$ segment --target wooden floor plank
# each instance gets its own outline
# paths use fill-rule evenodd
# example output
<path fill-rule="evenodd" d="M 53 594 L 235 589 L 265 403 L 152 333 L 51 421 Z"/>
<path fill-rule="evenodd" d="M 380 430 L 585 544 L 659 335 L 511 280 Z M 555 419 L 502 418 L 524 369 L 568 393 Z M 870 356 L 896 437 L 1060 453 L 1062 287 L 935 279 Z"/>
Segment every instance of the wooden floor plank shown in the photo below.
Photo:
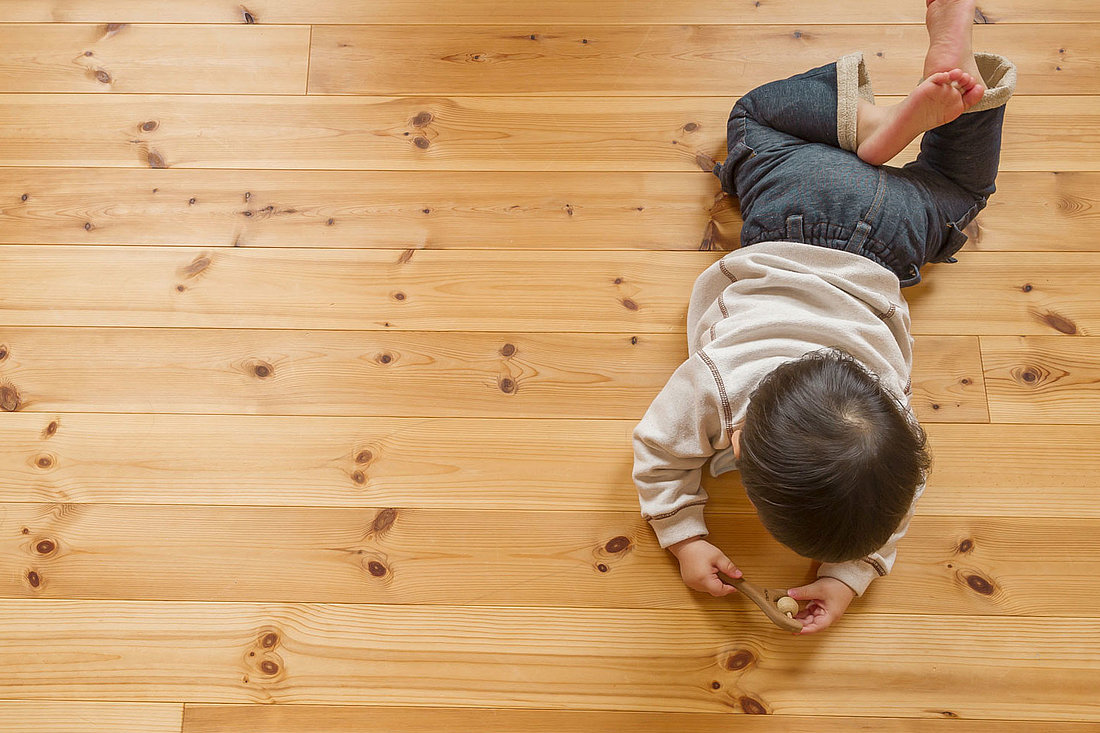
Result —
<path fill-rule="evenodd" d="M 1100 391 L 1096 390 L 1100 338 L 1028 337 L 981 337 L 981 347 L 989 399 L 991 420 L 998 422 L 1017 422 L 1077 424 L 1095 424 L 1100 422 Z"/>
<path fill-rule="evenodd" d="M 630 249 L 698 250 L 708 221 L 713 217 L 732 228 L 729 241 L 715 240 L 715 248 L 733 248 L 741 226 L 735 208 L 720 191 L 717 179 L 695 173 L 527 172 L 503 173 L 414 171 L 249 171 L 201 170 L 0 168 L 0 243 L 127 244 L 353 248 Z M 1091 226 L 1081 242 L 1094 243 Z M 1081 230 L 1089 222 L 1077 220 Z"/>
<path fill-rule="evenodd" d="M 183 704 L 133 703 L 107 703 L 43 700 L 28 701 L 0 700 L 0 733 L 25 733 L 32 730 L 36 733 L 179 733 L 183 720 Z"/>
<path fill-rule="evenodd" d="M 109 24 L 0 24 L 0 92 L 96 92 L 236 94 L 304 94 L 309 51 L 309 27 L 263 26 L 131 25 L 115 23 Z"/>
<path fill-rule="evenodd" d="M 1 504 L 6 529 L 0 548 L 0 596 L 10 598 L 237 601 L 495 606 L 753 609 L 747 598 L 717 599 L 690 591 L 681 580 L 674 557 L 662 549 L 638 512 L 526 511 L 313 508 Z M 1100 568 L 1100 519 L 916 517 L 899 551 L 905 562 L 848 613 L 967 614 L 1018 616 L 1089 616 L 1095 604 L 1089 591 Z M 813 580 L 813 565 L 774 541 L 755 516 L 709 513 L 710 541 L 724 549 L 747 576 L 770 587 L 793 587 Z"/>
<path fill-rule="evenodd" d="M 237 0 L 199 0 L 167 4 L 149 0 L 0 0 L 0 20 L 10 22 L 108 22 L 281 23 L 347 24 L 364 23 L 435 24 L 439 23 L 478 24 L 513 22 L 542 23 L 834 23 L 924 23 L 924 7 L 906 0 L 892 0 L 868 5 L 860 0 L 835 0 L 826 5 L 810 4 L 796 0 L 777 0 L 757 3 L 753 0 L 670 0 L 660 3 L 640 3 L 633 0 L 608 0 L 598 3 L 579 3 L 572 0 L 520 0 L 503 4 L 492 0 L 466 0 L 461 3 L 432 0 L 251 0 L 244 6 Z M 1040 4 L 1024 0 L 981 0 L 979 23 L 1061 22 L 1068 23 L 1100 21 L 1100 11 L 1088 0 L 1053 0 Z"/>
<path fill-rule="evenodd" d="M 633 420 L 435 419 L 25 413 L 6 413 L 0 423 L 0 443 L 8 448 L 0 454 L 0 501 L 58 503 L 273 505 L 333 507 L 391 506 L 430 509 L 471 509 L 637 511 L 637 499 L 631 477 Z M 1089 426 L 929 424 L 925 425 L 935 462 L 919 511 L 952 516 L 1073 517 L 1100 519 L 1093 476 L 1100 470 L 1100 429 Z M 712 512 L 753 514 L 735 471 L 720 478 L 704 477 Z"/>
<path fill-rule="evenodd" d="M 958 263 L 930 265 L 924 269 L 922 283 L 905 291 L 916 333 L 927 332 L 991 335 L 1064 335 L 1081 336 L 1100 335 L 1100 303 L 1093 291 L 1094 284 L 1100 281 L 1100 258 L 1091 254 L 1056 253 L 973 253 L 960 256 Z"/>
<path fill-rule="evenodd" d="M 718 225 L 706 242 L 716 250 L 736 249 L 741 224 L 735 201 L 721 194 L 717 179 L 693 173 L 527 172 L 174 170 L 49 168 L 0 168 L 0 243 L 303 247 L 352 248 L 629 249 L 698 250 L 709 221 Z M 1098 251 L 1100 241 L 1093 233 L 1100 224 L 1100 172 L 1004 172 L 997 178 L 997 191 L 971 231 L 967 251 Z"/>
<path fill-rule="evenodd" d="M 315 27 L 311 48 L 309 92 L 321 94 L 597 94 L 601 96 L 663 96 L 743 94 L 764 83 L 829 63 L 853 50 L 851 25 L 784 25 L 629 25 L 541 26 L 534 33 L 529 25 L 457 26 L 326 25 Z M 1100 26 L 1048 24 L 1011 25 L 989 24 L 974 28 L 974 49 L 1010 56 L 1019 69 L 1018 94 L 1100 94 L 1100 75 L 1092 41 Z M 906 95 L 919 79 L 928 44 L 926 28 L 918 25 L 874 25 L 861 28 L 865 58 L 876 93 Z"/>
<path fill-rule="evenodd" d="M 1097 721 L 1100 707 L 1090 693 L 1100 662 L 1093 651 L 1100 642 L 1100 625 L 1092 618 L 1018 618 L 1007 635 L 1002 618 L 981 616 L 853 615 L 825 634 L 800 639 L 778 631 L 757 611 L 720 614 L 683 610 L 466 608 L 404 606 L 28 601 L 0 601 L 0 656 L 24 660 L 21 672 L 0 666 L 0 695 L 29 699 L 68 696 L 99 700 L 181 700 L 185 702 L 267 702 L 514 707 L 692 712 L 743 711 L 753 713 Z"/>
<path fill-rule="evenodd" d="M 637 730 L 649 733 L 728 733 L 733 723 L 727 713 L 668 713 L 600 712 L 551 710 L 400 708 L 369 706 L 308 706 L 212 705 L 190 704 L 185 707 L 183 733 L 288 733 L 310 730 L 320 733 L 358 733 L 368 727 L 384 729 L 388 733 L 435 733 L 440 730 L 477 730 L 486 733 L 617 733 L 624 730 Z M 1033 731 L 1056 733 L 1085 733 L 1092 730 L 1091 723 L 957 720 L 948 718 L 922 719 L 778 716 L 754 716 L 738 717 L 736 724 L 737 730 L 752 733 L 780 731 L 784 733 L 830 733 L 856 731 L 872 731 L 884 733 L 1019 733 Z"/>
<path fill-rule="evenodd" d="M 0 360 L 0 406 L 3 410 L 220 413 L 352 416 L 638 418 L 686 355 L 683 337 L 670 335 L 369 332 L 337 332 L 106 328 L 47 329 L 3 328 L 0 333 L 5 359 Z M 914 392 L 930 377 L 943 386 L 945 374 L 926 374 L 920 366 L 924 338 L 915 350 Z M 984 391 L 970 386 L 966 391 L 951 387 L 943 401 L 984 400 Z M 972 357 L 952 365 L 955 381 L 974 380 L 968 369 Z M 973 354 L 978 344 L 965 336 L 953 346 Z M 942 337 L 926 343 L 941 350 L 953 337 Z M 917 416 L 936 422 L 936 414 L 927 415 L 918 407 Z"/>
<path fill-rule="evenodd" d="M 283 329 L 682 333 L 687 305 L 696 277 L 722 255 L 714 252 L 661 252 L 405 251 L 293 249 L 94 247 L 0 246 L 0 267 L 6 279 L 0 325 L 93 326 Z M 1100 335 L 1100 305 L 1090 286 L 1100 280 L 1100 253 L 997 253 L 973 252 L 954 263 L 928 266 L 921 285 L 903 291 L 911 306 L 913 334 L 1038 335 Z"/>
<path fill-rule="evenodd" d="M 601 99 L 582 97 L 457 97 L 249 96 L 0 94 L 0 165 L 219 168 L 291 168 L 419 170 L 674 171 L 697 170 L 696 154 L 725 157 L 725 126 L 733 100 L 729 97 L 629 97 L 610 105 Z M 1002 170 L 1099 170 L 1100 161 L 1100 96 L 1021 97 L 1014 99 L 1006 118 L 1000 164 Z M 894 160 L 911 159 L 916 148 L 912 145 Z M 883 104 L 897 99 L 883 96 Z"/>

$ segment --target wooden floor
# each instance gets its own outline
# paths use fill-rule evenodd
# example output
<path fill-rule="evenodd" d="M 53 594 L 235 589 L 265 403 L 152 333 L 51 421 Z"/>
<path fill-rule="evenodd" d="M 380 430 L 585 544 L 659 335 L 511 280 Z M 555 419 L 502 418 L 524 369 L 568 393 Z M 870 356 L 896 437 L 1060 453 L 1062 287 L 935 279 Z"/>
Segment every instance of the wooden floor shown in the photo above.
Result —
<path fill-rule="evenodd" d="M 1100 8 L 1093 0 L 980 0 L 975 46 L 1011 56 L 1020 66 L 1019 94 L 1008 107 L 999 189 L 956 265 L 932 266 L 909 295 L 917 343 L 914 403 L 934 445 L 935 469 L 892 577 L 877 583 L 833 630 L 803 639 L 780 633 L 741 597 L 719 600 L 690 593 L 640 517 L 631 478 L 631 428 L 684 355 L 685 306 L 695 276 L 738 241 L 739 214 L 695 156 L 723 157 L 725 119 L 734 98 L 756 85 L 863 48 L 881 98 L 905 94 L 917 78 L 925 39 L 920 0 L 601 0 L 188 0 L 0 0 L 0 731 L 145 733 L 727 731 L 1079 732 L 1100 730 L 1100 629 L 1096 599 L 1100 552 Z M 814 569 L 765 535 L 733 475 L 709 483 L 713 534 L 751 578 L 788 587 L 812 577 Z"/>

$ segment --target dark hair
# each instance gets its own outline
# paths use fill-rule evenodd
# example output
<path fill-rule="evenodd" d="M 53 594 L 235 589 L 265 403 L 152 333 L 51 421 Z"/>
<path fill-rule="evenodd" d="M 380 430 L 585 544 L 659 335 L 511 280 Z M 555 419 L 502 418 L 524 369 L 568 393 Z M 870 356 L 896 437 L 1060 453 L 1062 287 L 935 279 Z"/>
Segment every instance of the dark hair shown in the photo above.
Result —
<path fill-rule="evenodd" d="M 779 541 L 801 555 L 825 562 L 840 562 L 862 557 L 881 547 L 898 528 L 931 464 L 924 432 L 902 404 L 881 386 L 879 379 L 849 354 L 839 349 L 826 349 L 783 364 L 767 375 L 751 395 L 741 437 L 739 466 L 743 485 L 766 529 Z"/>

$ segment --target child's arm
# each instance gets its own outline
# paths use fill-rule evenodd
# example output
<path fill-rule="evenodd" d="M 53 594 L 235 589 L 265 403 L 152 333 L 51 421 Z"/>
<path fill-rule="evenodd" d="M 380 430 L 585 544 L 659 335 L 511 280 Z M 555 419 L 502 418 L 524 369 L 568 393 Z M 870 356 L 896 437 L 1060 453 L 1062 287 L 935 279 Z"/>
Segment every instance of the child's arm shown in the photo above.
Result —
<path fill-rule="evenodd" d="M 731 415 L 728 403 L 720 398 L 712 372 L 699 356 L 695 355 L 677 369 L 634 431 L 634 477 L 643 514 L 650 523 L 662 547 L 670 549 L 679 561 L 684 582 L 693 589 L 719 596 L 734 592 L 734 587 L 723 582 L 719 574 L 737 578 L 741 573 L 721 550 L 702 539 L 708 534 L 703 515 L 707 495 L 700 485 L 702 466 L 717 451 L 728 447 Z"/>
<path fill-rule="evenodd" d="M 852 600 L 857 596 L 862 596 L 874 578 L 884 576 L 890 572 L 895 561 L 897 543 L 906 533 L 915 510 L 916 502 L 924 491 L 923 483 L 917 490 L 913 504 L 895 532 L 883 546 L 866 557 L 841 563 L 823 563 L 818 570 L 818 580 L 805 586 L 787 591 L 792 598 L 810 602 L 797 617 L 804 622 L 803 634 L 819 631 L 829 626 L 844 613 Z"/>
<path fill-rule="evenodd" d="M 650 523 L 662 547 L 667 548 L 685 539 L 705 536 L 707 531 L 703 518 L 703 509 L 708 497 L 700 485 L 703 464 L 717 451 L 729 446 L 727 419 L 710 370 L 696 354 L 681 365 L 655 399 L 633 433 L 634 461 L 633 479 L 638 490 L 642 513 Z"/>

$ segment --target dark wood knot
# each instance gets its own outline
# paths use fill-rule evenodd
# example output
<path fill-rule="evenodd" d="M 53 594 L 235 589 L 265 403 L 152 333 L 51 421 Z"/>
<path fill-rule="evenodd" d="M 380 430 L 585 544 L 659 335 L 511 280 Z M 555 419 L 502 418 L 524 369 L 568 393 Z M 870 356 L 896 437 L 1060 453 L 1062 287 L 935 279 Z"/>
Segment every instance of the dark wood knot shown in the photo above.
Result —
<path fill-rule="evenodd" d="M 48 539 L 44 539 L 35 544 L 35 551 L 43 555 L 47 555 L 53 552 L 57 549 L 56 543 L 53 541 Z"/>
<path fill-rule="evenodd" d="M 100 82 L 104 84 L 108 84 L 111 82 L 111 78 L 109 74 L 104 70 L 100 69 L 95 72 L 95 78 Z"/>
<path fill-rule="evenodd" d="M 18 411 L 22 403 L 20 394 L 16 388 L 8 385 L 0 386 L 0 410 L 11 412 Z"/>
<path fill-rule="evenodd" d="M 414 127 L 424 127 L 431 123 L 434 119 L 433 115 L 427 111 L 422 111 L 412 118 L 411 123 Z"/>
<path fill-rule="evenodd" d="M 631 542 L 629 538 L 625 536 L 617 536 L 608 541 L 605 546 L 605 550 L 609 553 L 618 553 L 627 549 L 631 546 Z"/>
<path fill-rule="evenodd" d="M 598 563 L 595 568 L 601 573 L 606 573 L 609 571 L 609 567 L 603 563 Z"/>
<path fill-rule="evenodd" d="M 273 375 L 274 371 L 273 367 L 269 364 L 265 363 L 259 363 L 253 366 L 253 372 L 255 376 L 261 379 L 266 379 Z"/>
<path fill-rule="evenodd" d="M 352 481 L 360 486 L 365 483 L 367 479 L 365 474 L 361 471 L 356 471 L 351 474 Z"/>
<path fill-rule="evenodd" d="M 509 357 L 513 356 L 516 352 L 516 348 L 512 343 L 507 343 L 502 346 L 500 350 L 500 354 L 505 357 Z"/>
<path fill-rule="evenodd" d="M 426 149 L 430 147 L 430 142 L 426 137 L 420 136 L 416 136 L 413 140 L 414 145 L 421 149 Z"/>
<path fill-rule="evenodd" d="M 992 595 L 995 589 L 994 585 L 987 579 L 977 574 L 972 574 L 965 577 L 968 586 L 976 592 L 983 595 Z"/>
<path fill-rule="evenodd" d="M 394 523 L 397 517 L 397 510 L 393 508 L 384 508 L 375 517 L 372 523 L 372 532 L 375 534 L 381 534 L 387 531 Z"/>
<path fill-rule="evenodd" d="M 279 665 L 273 661 L 269 660 L 265 660 L 260 663 L 260 668 L 263 673 L 270 676 L 276 675 L 279 671 Z"/>
<path fill-rule="evenodd" d="M 755 655 L 751 651 L 742 649 L 735 652 L 728 658 L 724 661 L 724 666 L 727 670 L 734 671 L 738 671 L 744 669 L 752 664 L 756 661 Z"/>
<path fill-rule="evenodd" d="M 30 585 L 34 588 L 40 587 L 41 583 L 41 579 L 39 573 L 33 570 L 27 571 L 27 579 Z"/>
<path fill-rule="evenodd" d="M 362 450 L 356 454 L 355 458 L 355 462 L 362 464 L 369 463 L 373 459 L 373 455 L 371 451 L 367 450 Z"/>
<path fill-rule="evenodd" d="M 268 649 L 272 649 L 278 644 L 279 638 L 277 634 L 273 632 L 268 632 L 261 637 L 260 642 L 261 647 Z"/>
<path fill-rule="evenodd" d="M 38 468 L 43 469 L 48 469 L 52 467 L 54 463 L 53 459 L 49 456 L 43 455 L 36 459 L 35 464 Z"/>
<path fill-rule="evenodd" d="M 747 696 L 742 696 L 738 702 L 743 712 L 752 715 L 767 715 L 768 711 L 762 703 L 754 698 Z"/>
<path fill-rule="evenodd" d="M 638 311 L 639 307 L 633 299 L 625 298 L 621 300 L 622 305 L 629 310 L 634 311 Z"/>
<path fill-rule="evenodd" d="M 370 561 L 368 564 L 368 572 L 375 577 L 384 577 L 388 571 L 385 565 L 377 561 Z"/>
<path fill-rule="evenodd" d="M 956 549 L 956 554 L 961 554 L 968 553 L 972 551 L 974 547 L 974 543 L 972 539 L 967 538 L 960 541 Z"/>
<path fill-rule="evenodd" d="M 141 125 L 141 129 L 146 132 L 150 132 L 156 130 L 159 124 L 156 120 L 150 120 L 142 123 Z"/>
<path fill-rule="evenodd" d="M 510 378 L 505 377 L 500 380 L 499 385 L 500 390 L 506 394 L 513 394 L 516 390 L 516 383 Z"/>
<path fill-rule="evenodd" d="M 684 132 L 692 132 L 696 131 L 700 127 L 697 123 L 693 122 L 687 122 L 683 127 Z"/>

